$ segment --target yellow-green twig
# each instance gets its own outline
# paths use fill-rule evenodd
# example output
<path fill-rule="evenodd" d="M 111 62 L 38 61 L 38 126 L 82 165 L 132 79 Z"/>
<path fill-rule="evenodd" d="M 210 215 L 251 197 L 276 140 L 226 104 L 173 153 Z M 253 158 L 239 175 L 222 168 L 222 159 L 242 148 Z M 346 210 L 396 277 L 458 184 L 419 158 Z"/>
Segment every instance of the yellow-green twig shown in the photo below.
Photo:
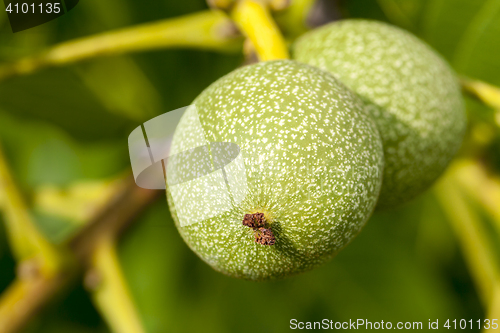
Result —
<path fill-rule="evenodd" d="M 60 274 L 47 277 L 41 276 L 37 276 L 16 279 L 2 294 L 0 298 L 0 332 L 5 333 L 16 332 L 26 324 L 26 314 L 32 315 L 39 312 L 45 304 L 47 299 L 64 286 L 71 276 L 70 274 Z"/>
<path fill-rule="evenodd" d="M 499 276 L 498 267 L 491 244 L 485 231 L 481 226 L 480 218 L 470 205 L 457 184 L 455 175 L 456 169 L 451 168 L 446 176 L 440 181 L 436 187 L 436 193 L 445 213 L 446 213 L 459 240 L 471 274 L 475 280 L 480 297 L 485 308 L 489 308 L 493 300 L 493 294 L 499 281 Z"/>
<path fill-rule="evenodd" d="M 486 314 L 486 319 L 490 320 L 490 325 L 485 325 L 483 332 L 496 331 L 494 332 L 498 331 L 498 327 L 494 328 L 496 326 L 492 325 L 491 319 L 500 319 L 500 280 L 496 285 L 492 296 L 492 300 Z"/>
<path fill-rule="evenodd" d="M 30 215 L 22 197 L 14 182 L 4 156 L 0 147 L 0 192 L 3 199 L 1 207 L 5 215 L 6 228 L 9 242 L 14 255 L 18 261 L 17 278 L 0 297 L 0 332 L 13 332 L 26 323 L 23 313 L 35 313 L 43 306 L 45 297 L 52 294 L 62 286 L 69 276 L 67 271 L 68 257 L 67 252 L 54 246 L 39 232 Z"/>
<path fill-rule="evenodd" d="M 86 277 L 86 285 L 91 291 L 95 304 L 114 333 L 141 333 L 145 332 L 141 322 L 140 317 L 135 306 L 123 275 L 116 252 L 114 241 L 108 237 L 104 237 L 98 242 L 91 259 L 90 269 Z"/>
<path fill-rule="evenodd" d="M 65 219 L 79 225 L 83 225 L 92 219 L 93 216 L 111 201 L 119 190 L 119 186 L 123 183 L 123 179 L 114 179 L 112 180 L 88 181 L 80 181 L 73 183 L 66 187 L 62 188 L 51 185 L 46 185 L 39 188 L 34 192 L 33 201 L 34 209 L 45 214 Z"/>
<path fill-rule="evenodd" d="M 11 333 L 18 332 L 43 306 L 47 304 L 57 291 L 61 289 L 82 266 L 91 264 L 103 236 L 116 238 L 125 227 L 133 220 L 137 213 L 150 204 L 157 197 L 158 192 L 141 189 L 134 184 L 131 174 L 120 185 L 115 187 L 116 192 L 106 205 L 93 213 L 81 231 L 66 244 L 70 251 L 71 257 L 75 259 L 71 266 L 64 266 L 66 269 L 55 275 L 47 276 L 34 272 L 30 267 L 30 261 L 26 262 L 27 266 L 18 270 L 22 273 L 16 279 L 0 297 L 0 333 Z"/>
<path fill-rule="evenodd" d="M 232 17 L 242 32 L 251 42 L 260 60 L 264 61 L 282 59 L 289 59 L 289 52 L 285 41 L 277 25 L 271 15 L 269 10 L 266 5 L 256 0 L 239 0 L 232 10 Z"/>
<path fill-rule="evenodd" d="M 500 178 L 489 174 L 481 164 L 478 161 L 468 160 L 456 162 L 456 178 L 461 187 L 472 197 L 476 199 L 477 203 L 481 205 L 484 210 L 491 216 L 499 233 L 500 233 Z"/>
<path fill-rule="evenodd" d="M 0 147 L 0 192 L 4 193 L 3 203 L 2 207 L 5 214 L 5 222 L 9 241 L 14 255 L 19 262 L 29 261 L 35 264 L 38 273 L 48 276 L 52 275 L 59 271 L 60 267 L 63 262 L 64 255 L 40 233 L 31 217 L 22 197 L 19 191 L 15 185 Z"/>
<path fill-rule="evenodd" d="M 100 56 L 119 54 L 162 48 L 181 47 L 220 50 L 225 51 L 236 50 L 241 47 L 241 41 L 237 36 L 236 30 L 230 19 L 222 11 L 204 11 L 177 18 L 164 20 L 100 34 L 62 43 L 51 48 L 38 56 L 23 59 L 17 62 L 0 67 L 0 79 L 17 75 L 28 74 L 46 66 L 58 66 Z"/>
<path fill-rule="evenodd" d="M 500 232 L 500 179 L 488 173 L 483 166 L 479 162 L 470 160 L 456 162 L 454 170 L 456 183 L 467 193 L 470 198 L 490 215 L 497 231 Z M 485 304 L 488 319 L 500 318 L 500 277 L 497 272 L 493 282 L 493 287 L 489 304 Z M 481 241 L 486 244 L 488 243 L 488 238 Z"/>
<path fill-rule="evenodd" d="M 492 108 L 496 110 L 495 118 L 497 126 L 500 126 L 500 88 L 490 84 L 477 80 L 470 79 L 466 78 L 462 78 L 461 83 L 464 91 L 472 95 L 480 100 L 484 103 Z"/>

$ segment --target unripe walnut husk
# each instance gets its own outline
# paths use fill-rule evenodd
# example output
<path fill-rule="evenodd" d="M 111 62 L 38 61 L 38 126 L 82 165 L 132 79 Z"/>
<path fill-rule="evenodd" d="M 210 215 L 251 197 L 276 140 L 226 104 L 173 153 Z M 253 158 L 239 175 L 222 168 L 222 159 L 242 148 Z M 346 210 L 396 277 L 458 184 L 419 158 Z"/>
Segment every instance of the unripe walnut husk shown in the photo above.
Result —
<path fill-rule="evenodd" d="M 381 22 L 353 19 L 332 23 L 314 30 L 300 37 L 293 46 L 293 56 L 296 60 L 326 70 L 363 98 L 367 106 L 367 111 L 376 119 L 383 142 L 385 158 L 384 180 L 377 209 L 382 209 L 394 207 L 413 198 L 431 186 L 443 172 L 461 145 L 466 126 L 466 118 L 464 105 L 458 81 L 453 71 L 443 58 L 422 41 L 408 32 Z"/>
<path fill-rule="evenodd" d="M 362 100 L 331 75 L 319 69 L 293 61 L 272 61 L 242 67 L 215 82 L 198 96 L 177 126 L 172 143 L 172 154 L 178 153 L 215 142 L 235 143 L 240 147 L 239 161 L 244 165 L 245 193 L 236 201 L 234 191 L 227 211 L 205 219 L 197 219 L 202 215 L 210 212 L 191 209 L 195 193 L 207 193 L 202 179 L 169 186 L 167 192 L 170 208 L 180 234 L 193 251 L 216 270 L 233 277 L 259 281 L 286 277 L 314 268 L 333 257 L 356 236 L 368 219 L 375 207 L 381 186 L 384 160 L 381 138 L 374 120 L 364 112 Z M 229 188 L 233 188 L 231 166 L 226 166 L 225 173 Z M 213 198 L 219 207 L 229 203 L 219 195 Z M 209 175 L 216 178 L 218 170 Z M 191 220 L 197 223 L 182 223 Z"/>

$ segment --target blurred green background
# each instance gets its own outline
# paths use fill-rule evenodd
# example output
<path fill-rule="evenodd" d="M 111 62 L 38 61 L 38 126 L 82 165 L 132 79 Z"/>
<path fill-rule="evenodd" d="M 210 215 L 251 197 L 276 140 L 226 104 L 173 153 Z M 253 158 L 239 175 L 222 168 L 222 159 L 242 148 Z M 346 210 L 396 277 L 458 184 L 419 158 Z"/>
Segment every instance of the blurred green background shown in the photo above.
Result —
<path fill-rule="evenodd" d="M 302 321 L 365 319 L 372 321 L 422 321 L 425 327 L 429 319 L 483 319 L 485 314 L 454 233 L 433 194 L 430 192 L 398 210 L 374 216 L 359 236 L 330 263 L 309 273 L 282 281 L 267 283 L 254 283 L 232 279 L 214 271 L 191 252 L 178 235 L 163 196 L 141 215 L 120 241 L 119 254 L 128 283 L 148 332 L 288 332 L 290 319 Z M 31 204 L 40 190 L 49 184 L 63 189 L 78 181 L 110 179 L 129 169 L 127 138 L 132 129 L 154 116 L 189 104 L 205 87 L 243 62 L 243 55 L 190 50 L 162 50 L 91 60 L 67 67 L 47 69 L 29 76 L 13 78 L 0 84 L 0 139 L 17 182 Z M 415 33 L 445 56 L 459 73 L 500 86 L 500 0 L 333 0 L 322 10 L 330 10 L 329 17 L 362 17 L 391 22 Z M 138 0 L 82 0 L 75 9 L 58 19 L 29 30 L 12 34 L 5 14 L 0 14 L 0 63 L 34 54 L 55 43 L 131 25 L 182 15 L 208 8 L 203 0 L 168 1 Z M 28 325 L 25 332 L 109 332 L 80 283 L 75 283 Z M 45 215 L 33 209 L 40 228 L 55 242 L 60 241 L 77 226 L 70 221 Z M 5 230 L 0 226 L 0 292 L 14 279 L 15 263 L 6 244 Z M 492 121 L 494 113 L 477 101 L 467 97 L 470 122 Z M 488 162 L 500 170 L 499 131 L 488 149 Z"/>

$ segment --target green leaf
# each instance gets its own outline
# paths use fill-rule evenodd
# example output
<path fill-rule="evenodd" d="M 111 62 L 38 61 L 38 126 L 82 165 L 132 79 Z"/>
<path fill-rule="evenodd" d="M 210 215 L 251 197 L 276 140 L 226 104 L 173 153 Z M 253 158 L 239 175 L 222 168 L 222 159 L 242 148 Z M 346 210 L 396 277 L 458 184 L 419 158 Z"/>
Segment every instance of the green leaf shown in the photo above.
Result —
<path fill-rule="evenodd" d="M 428 1 L 422 17 L 422 29 L 420 35 L 432 46 L 450 61 L 453 60 L 457 47 L 465 32 L 466 32 L 471 21 L 479 11 L 486 1 L 484 0 L 435 0 Z"/>
<path fill-rule="evenodd" d="M 77 71 L 86 85 L 102 103 L 108 111 L 128 118 L 138 122 L 143 122 L 161 113 L 161 99 L 156 89 L 145 75 L 141 68 L 129 57 L 121 56 L 123 57 L 101 58 L 77 66 Z"/>
<path fill-rule="evenodd" d="M 343 9 L 347 17 L 358 18 L 365 18 L 378 20 L 387 21 L 388 19 L 384 12 L 377 1 L 355 0 L 351 0 L 349 1 L 343 1 L 341 2 Z"/>
<path fill-rule="evenodd" d="M 481 9 L 475 16 L 468 27 L 459 44 L 454 59 L 455 66 L 460 73 L 491 83 L 495 85 L 500 85 L 500 62 L 498 61 L 500 53 L 500 1 L 496 0 L 488 0 Z"/>
<path fill-rule="evenodd" d="M 7 113 L 0 111 L 0 138 L 6 151 L 9 162 L 15 175 L 16 180 L 27 193 L 35 191 L 41 186 L 48 185 L 64 187 L 78 181 L 94 179 L 104 179 L 115 176 L 129 167 L 129 163 L 126 143 L 78 144 L 56 127 L 39 122 L 21 120 Z M 60 242 L 75 231 L 81 226 L 70 220 L 36 212 L 37 216 L 36 223 L 51 241 Z"/>
<path fill-rule="evenodd" d="M 417 30 L 418 23 L 420 14 L 424 5 L 428 1 L 416 0 L 377 0 L 381 8 L 384 12 L 391 22 L 401 27 L 414 32 Z"/>
<path fill-rule="evenodd" d="M 0 83 L 0 104 L 1 108 L 19 117 L 36 119 L 48 122 L 61 128 L 75 138 L 87 142 L 126 136 L 135 127 L 136 123 L 110 113 L 85 85 L 77 75 L 68 69 L 52 69 L 29 76 L 14 78 L 5 82 Z"/>
<path fill-rule="evenodd" d="M 61 293 L 56 302 L 44 308 L 42 312 L 28 323 L 27 327 L 22 330 L 22 333 L 110 333 L 110 331 L 106 326 L 93 306 L 87 292 L 81 284 L 76 283 L 71 290 L 66 289 Z"/>
<path fill-rule="evenodd" d="M 119 252 L 122 263 L 122 267 L 137 306 L 142 316 L 142 320 L 148 332 L 178 331 L 173 328 L 172 323 L 176 320 L 175 314 L 177 291 L 179 283 L 179 274 L 183 264 L 182 260 L 183 244 L 174 226 L 165 200 L 156 204 L 148 210 L 125 236 L 120 245 Z"/>
<path fill-rule="evenodd" d="M 63 186 L 82 179 L 98 179 L 112 177 L 129 167 L 129 162 L 126 141 L 116 143 L 112 142 L 92 143 L 81 144 L 74 141 L 65 133 L 53 125 L 37 121 L 28 121 L 5 112 L 0 109 L 0 136 L 16 178 L 21 184 L 23 188 L 32 188 L 47 184 Z"/>
<path fill-rule="evenodd" d="M 69 219 L 47 214 L 34 211 L 33 216 L 39 229 L 47 238 L 51 243 L 57 244 L 61 244 L 75 234 L 79 230 L 83 227 L 82 226 L 73 222 Z"/>

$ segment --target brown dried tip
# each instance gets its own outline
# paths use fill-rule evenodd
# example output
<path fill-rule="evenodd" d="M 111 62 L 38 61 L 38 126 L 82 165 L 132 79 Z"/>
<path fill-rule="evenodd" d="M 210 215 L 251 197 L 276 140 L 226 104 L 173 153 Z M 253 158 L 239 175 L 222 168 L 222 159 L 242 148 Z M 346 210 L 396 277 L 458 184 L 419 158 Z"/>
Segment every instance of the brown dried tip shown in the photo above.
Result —
<path fill-rule="evenodd" d="M 246 214 L 244 217 L 242 224 L 245 226 L 252 228 L 255 227 L 254 219 L 253 218 L 253 214 Z"/>
<path fill-rule="evenodd" d="M 252 214 L 245 214 L 242 224 L 248 227 L 255 228 L 265 227 L 265 218 L 263 213 L 256 213 Z"/>
<path fill-rule="evenodd" d="M 270 229 L 262 228 L 258 228 L 260 229 L 256 230 L 254 235 L 255 237 L 255 242 L 256 242 L 262 245 L 274 245 L 276 241 L 275 237 L 271 230 Z"/>
<path fill-rule="evenodd" d="M 256 213 L 252 214 L 245 214 L 242 224 L 253 229 L 254 233 L 255 241 L 256 242 L 262 245 L 274 245 L 276 241 L 275 237 L 271 230 L 272 229 L 265 228 L 266 222 L 265 218 L 263 213 Z"/>

